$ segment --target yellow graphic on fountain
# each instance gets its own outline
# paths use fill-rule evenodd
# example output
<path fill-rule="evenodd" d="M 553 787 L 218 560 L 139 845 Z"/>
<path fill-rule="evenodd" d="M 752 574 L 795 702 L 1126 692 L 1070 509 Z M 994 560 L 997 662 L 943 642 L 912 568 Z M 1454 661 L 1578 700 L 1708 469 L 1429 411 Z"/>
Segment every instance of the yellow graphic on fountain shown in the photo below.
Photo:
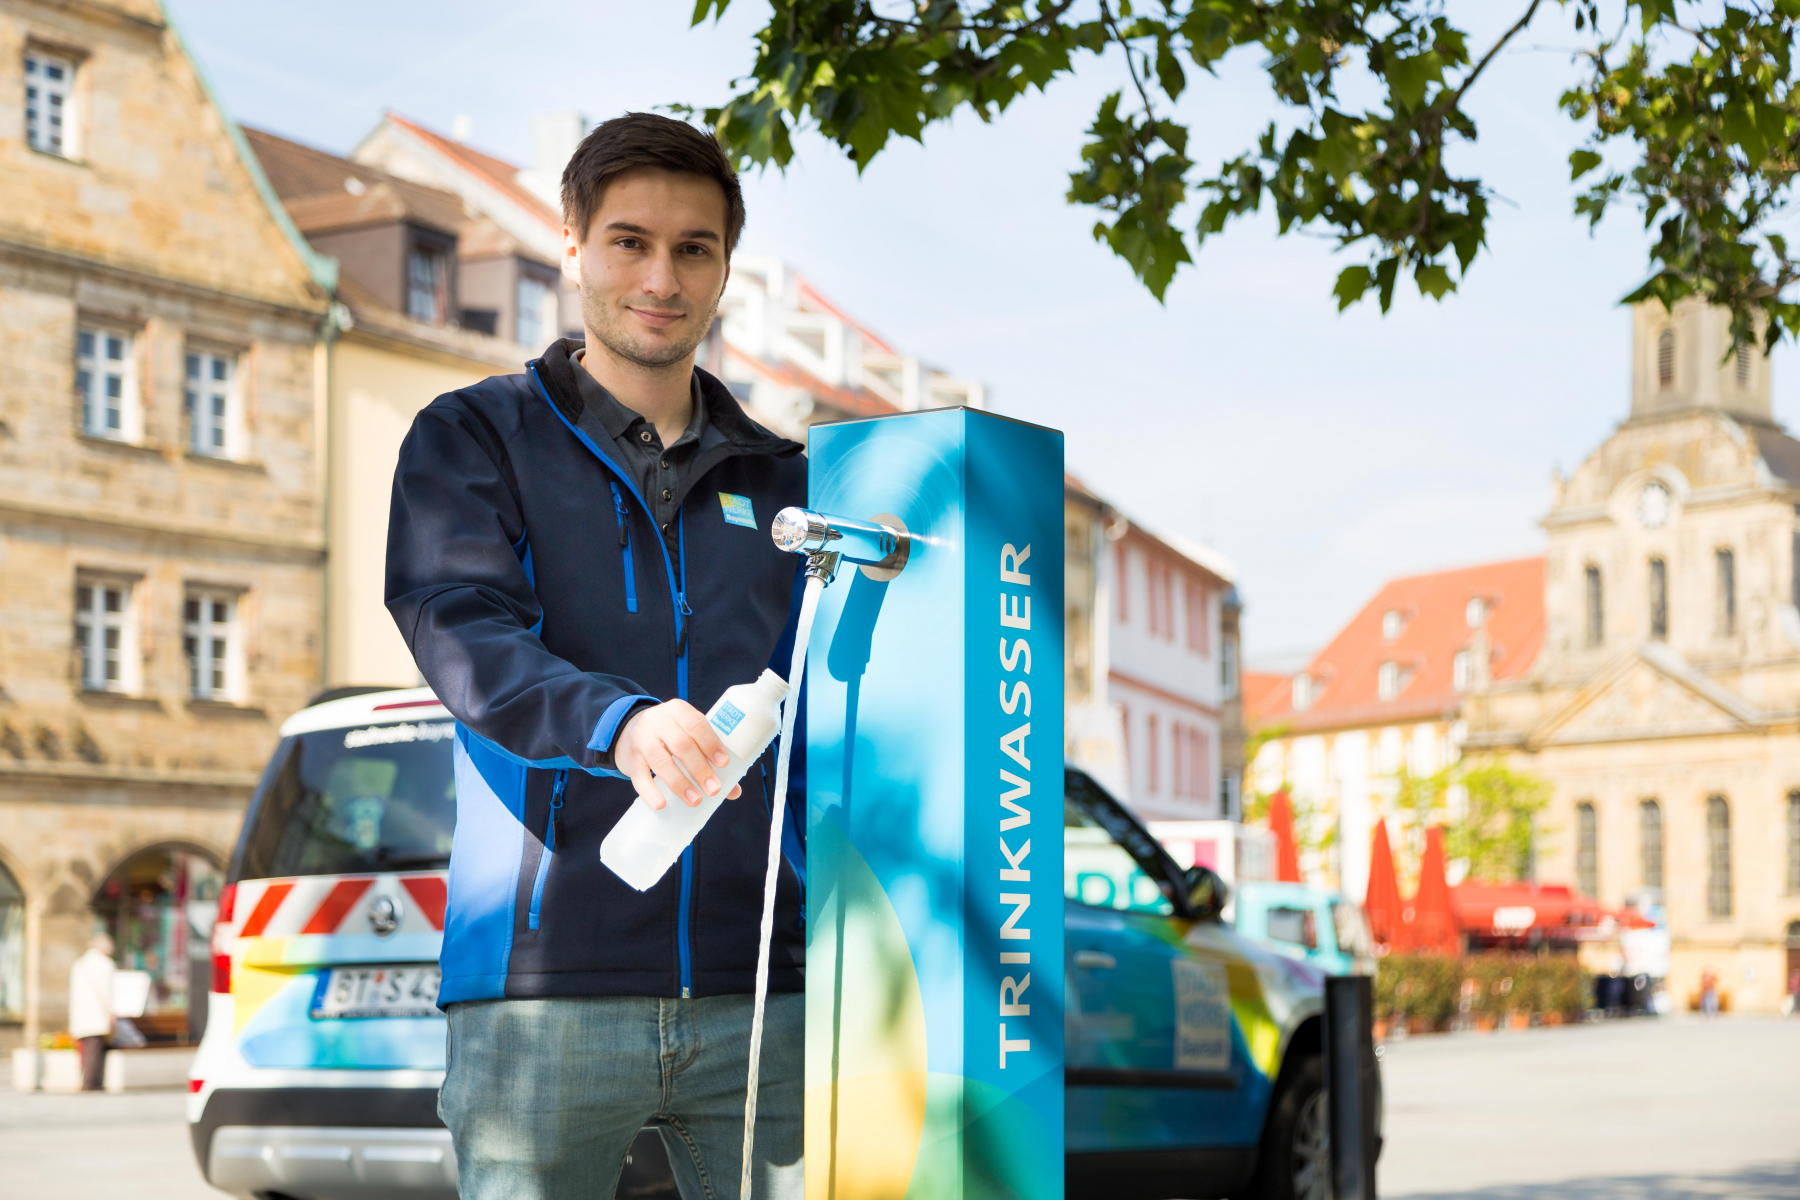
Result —
<path fill-rule="evenodd" d="M 809 857 L 839 856 L 838 886 L 809 912 L 805 1121 L 806 1200 L 904 1200 L 917 1162 L 927 1112 L 927 1036 L 919 982 L 904 929 L 887 895 L 870 868 L 832 820 L 815 823 L 809 845 Z"/>

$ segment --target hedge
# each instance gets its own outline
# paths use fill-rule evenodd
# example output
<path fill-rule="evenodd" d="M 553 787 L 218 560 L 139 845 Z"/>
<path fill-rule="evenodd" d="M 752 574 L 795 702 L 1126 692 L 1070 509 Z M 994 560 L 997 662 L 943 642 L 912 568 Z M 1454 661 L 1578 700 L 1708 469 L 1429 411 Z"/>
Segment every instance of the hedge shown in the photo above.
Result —
<path fill-rule="evenodd" d="M 1510 1014 L 1575 1016 L 1588 1007 L 1592 981 L 1572 955 L 1543 956 L 1497 952 L 1458 958 L 1430 955 L 1389 955 L 1379 959 L 1374 986 L 1376 1020 L 1390 1022 L 1404 1020 L 1442 1029 L 1461 1012 L 1467 982 L 1469 1016 L 1506 1020 Z"/>

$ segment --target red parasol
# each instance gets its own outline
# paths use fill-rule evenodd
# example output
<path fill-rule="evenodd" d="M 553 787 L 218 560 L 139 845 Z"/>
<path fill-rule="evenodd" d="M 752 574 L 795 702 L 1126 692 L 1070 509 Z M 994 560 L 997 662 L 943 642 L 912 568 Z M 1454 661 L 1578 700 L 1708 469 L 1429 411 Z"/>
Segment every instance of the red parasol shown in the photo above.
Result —
<path fill-rule="evenodd" d="M 1459 929 L 1453 910 L 1445 872 L 1445 856 L 1442 826 L 1433 826 L 1426 831 L 1426 845 L 1421 859 L 1418 887 L 1409 911 L 1409 941 L 1416 952 L 1452 955 L 1460 954 L 1462 949 Z"/>
<path fill-rule="evenodd" d="M 1271 798 L 1268 813 L 1268 826 L 1275 839 L 1277 865 L 1276 878 L 1278 882 L 1302 883 L 1293 826 L 1293 817 L 1286 789 L 1276 791 Z"/>
<path fill-rule="evenodd" d="M 1379 945 L 1392 946 L 1401 932 L 1401 906 L 1391 847 L 1384 819 L 1378 821 L 1373 834 L 1368 887 L 1364 909 L 1373 940 Z"/>

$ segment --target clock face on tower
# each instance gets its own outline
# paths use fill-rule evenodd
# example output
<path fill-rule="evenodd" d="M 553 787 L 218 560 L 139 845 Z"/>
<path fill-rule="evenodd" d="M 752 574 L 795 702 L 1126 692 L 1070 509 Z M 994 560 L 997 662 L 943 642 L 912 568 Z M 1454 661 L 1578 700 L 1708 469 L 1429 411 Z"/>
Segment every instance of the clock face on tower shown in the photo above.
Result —
<path fill-rule="evenodd" d="M 1662 483 L 1653 481 L 1644 486 L 1639 496 L 1638 513 L 1641 524 L 1647 528 L 1658 528 L 1666 522 L 1670 513 L 1671 497 L 1669 489 Z"/>

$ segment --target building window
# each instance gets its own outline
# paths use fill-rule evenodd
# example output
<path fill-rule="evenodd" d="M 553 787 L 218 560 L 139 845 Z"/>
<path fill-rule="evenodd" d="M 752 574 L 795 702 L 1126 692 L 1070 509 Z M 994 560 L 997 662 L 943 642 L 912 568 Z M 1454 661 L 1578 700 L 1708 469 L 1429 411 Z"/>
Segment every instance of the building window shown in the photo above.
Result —
<path fill-rule="evenodd" d="M 1295 676 L 1292 683 L 1292 706 L 1296 712 L 1304 712 L 1310 708 L 1314 700 L 1313 681 L 1309 675 L 1302 673 Z"/>
<path fill-rule="evenodd" d="M 1648 587 L 1650 635 L 1651 640 L 1666 641 L 1668 632 L 1667 582 L 1666 563 L 1660 558 L 1652 558 L 1649 562 L 1649 572 Z"/>
<path fill-rule="evenodd" d="M 445 324 L 448 305 L 449 258 L 443 251 L 416 243 L 407 256 L 407 314 L 413 318 L 435 324 Z"/>
<path fill-rule="evenodd" d="M 84 325 L 77 330 L 76 388 L 81 401 L 83 431 L 89 435 L 120 440 L 138 440 L 140 424 L 136 356 L 133 334 L 122 330 Z"/>
<path fill-rule="evenodd" d="M 1715 552 L 1716 600 L 1716 633 L 1721 636 L 1729 636 L 1735 633 L 1736 615 L 1735 568 L 1733 551 L 1721 548 Z"/>
<path fill-rule="evenodd" d="M 1467 626 L 1471 629 L 1476 629 L 1481 627 L 1485 620 L 1487 609 L 1486 601 L 1480 597 L 1473 597 L 1468 600 L 1465 607 L 1465 619 Z"/>
<path fill-rule="evenodd" d="M 1729 806 L 1725 798 L 1716 795 L 1708 798 L 1706 809 L 1707 835 L 1707 908 L 1709 917 L 1716 919 L 1729 918 L 1732 914 L 1733 896 Z"/>
<path fill-rule="evenodd" d="M 1161 574 L 1163 593 L 1163 608 L 1164 622 L 1163 635 L 1166 640 L 1173 642 L 1176 636 L 1175 597 L 1175 572 L 1164 564 Z"/>
<path fill-rule="evenodd" d="M 1378 674 L 1378 693 L 1381 700 L 1393 700 L 1401 689 L 1401 673 L 1398 664 L 1391 662 L 1380 663 Z"/>
<path fill-rule="evenodd" d="M 1236 641 L 1228 637 L 1222 639 L 1220 658 L 1220 679 L 1223 698 L 1227 700 L 1237 698 L 1239 683 L 1237 663 L 1237 646 Z"/>
<path fill-rule="evenodd" d="M 1116 548 L 1115 576 L 1117 593 L 1117 619 L 1121 625 L 1129 624 L 1128 581 L 1129 553 L 1125 545 L 1121 541 Z M 1797 535 L 1797 545 L 1800 545 L 1800 535 Z M 1800 580 L 1800 573 L 1795 577 Z"/>
<path fill-rule="evenodd" d="M 1194 795 L 1191 784 L 1193 763 L 1190 758 L 1191 746 L 1188 729 L 1180 721 L 1171 722 L 1170 732 L 1171 742 L 1171 794 L 1178 797 Z"/>
<path fill-rule="evenodd" d="M 1664 885 L 1664 836 L 1662 812 L 1659 802 L 1654 799 L 1646 799 L 1640 802 L 1639 810 L 1640 838 L 1640 874 L 1642 887 L 1661 890 Z"/>
<path fill-rule="evenodd" d="M 4 866 L 0 864 L 0 1021 L 19 1021 L 24 1017 L 25 907 L 24 895 L 16 880 Z"/>
<path fill-rule="evenodd" d="M 1152 637 L 1159 636 L 1161 625 L 1161 593 L 1158 564 L 1147 556 L 1145 564 L 1147 607 L 1147 630 Z"/>
<path fill-rule="evenodd" d="M 1220 778 L 1220 815 L 1222 819 L 1235 821 L 1241 819 L 1239 810 L 1241 790 L 1241 784 L 1238 774 L 1234 772 L 1226 772 Z"/>
<path fill-rule="evenodd" d="M 1466 690 L 1470 686 L 1473 658 L 1472 651 L 1464 650 L 1456 653 L 1453 659 L 1453 689 L 1460 691 Z"/>
<path fill-rule="evenodd" d="M 1187 640 L 1190 651 L 1203 655 L 1209 652 L 1211 627 L 1209 613 L 1209 598 L 1207 589 L 1196 580 L 1190 577 L 1185 582 L 1187 605 Z"/>
<path fill-rule="evenodd" d="M 1159 720 L 1155 713 L 1147 717 L 1147 793 L 1151 795 L 1157 794 L 1160 788 L 1161 778 Z"/>
<path fill-rule="evenodd" d="M 195 699 L 234 702 L 241 696 L 241 649 L 237 623 L 237 598 L 229 593 L 210 590 L 191 590 L 186 594 L 184 610 L 184 652 L 189 663 L 190 695 Z"/>
<path fill-rule="evenodd" d="M 237 457 L 238 430 L 241 423 L 237 355 L 228 352 L 190 348 L 185 355 L 184 409 L 189 423 L 189 444 L 193 453 L 217 457 Z"/>
<path fill-rule="evenodd" d="M 1735 347 L 1735 375 L 1737 387 L 1744 389 L 1749 387 L 1751 379 L 1753 344 L 1739 340 Z"/>
<path fill-rule="evenodd" d="M 1404 615 L 1399 610 L 1390 610 L 1384 613 L 1382 623 L 1382 635 L 1385 640 L 1391 642 L 1397 640 L 1403 631 L 1406 623 Z"/>
<path fill-rule="evenodd" d="M 124 692 L 133 690 L 136 683 L 133 626 L 131 618 L 133 588 L 129 581 L 81 579 L 76 586 L 76 637 L 80 652 L 81 686 L 86 690 Z"/>
<path fill-rule="evenodd" d="M 1791 538 L 1791 566 L 1790 603 L 1800 608 L 1800 530 L 1795 530 Z M 1800 505 L 1796 505 L 1796 511 L 1800 514 Z"/>
<path fill-rule="evenodd" d="M 1786 813 L 1786 892 L 1791 895 L 1800 894 L 1800 791 L 1790 791 L 1787 796 Z"/>
<path fill-rule="evenodd" d="M 1578 893 L 1584 897 L 1598 898 L 1599 890 L 1598 857 L 1598 824 L 1596 810 L 1591 802 L 1582 802 L 1576 806 L 1576 880 Z"/>
<path fill-rule="evenodd" d="M 1600 570 L 1597 566 L 1589 565 L 1585 570 L 1586 628 L 1586 643 L 1590 648 L 1602 645 L 1604 637 L 1603 589 Z"/>
<path fill-rule="evenodd" d="M 535 349 L 541 348 L 549 337 L 549 331 L 553 326 L 553 314 L 549 307 L 553 296 L 552 289 L 539 278 L 521 275 L 517 286 L 516 341 L 525 346 Z"/>
<path fill-rule="evenodd" d="M 1212 793 L 1212 782 L 1210 742 L 1205 729 L 1200 727 L 1191 727 L 1186 731 L 1190 745 L 1188 758 L 1191 777 L 1188 794 L 1196 799 L 1203 799 Z"/>
<path fill-rule="evenodd" d="M 1675 363 L 1675 332 L 1666 327 L 1660 334 L 1657 341 L 1657 374 L 1659 389 L 1667 389 L 1673 384 Z"/>
<path fill-rule="evenodd" d="M 65 157 L 72 157 L 72 100 L 75 65 L 70 60 L 33 50 L 25 54 L 25 121 L 28 146 L 34 150 Z"/>

